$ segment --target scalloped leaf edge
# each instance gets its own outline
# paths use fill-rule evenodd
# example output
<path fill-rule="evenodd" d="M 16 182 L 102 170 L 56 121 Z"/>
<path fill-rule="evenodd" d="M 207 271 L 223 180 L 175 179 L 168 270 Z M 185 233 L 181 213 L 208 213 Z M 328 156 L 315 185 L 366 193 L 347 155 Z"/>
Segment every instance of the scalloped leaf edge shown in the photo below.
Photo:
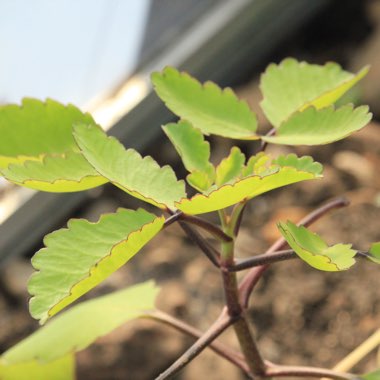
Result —
<path fill-rule="evenodd" d="M 162 216 L 155 218 L 150 222 L 142 226 L 137 230 L 130 233 L 123 239 L 113 245 L 109 253 L 104 256 L 94 263 L 88 270 L 87 275 L 71 286 L 67 291 L 65 296 L 60 298 L 55 304 L 50 306 L 49 309 L 44 312 L 37 313 L 33 312 L 33 304 L 38 302 L 40 297 L 30 290 L 30 285 L 35 277 L 39 276 L 42 271 L 36 267 L 36 272 L 33 273 L 28 283 L 28 288 L 31 298 L 29 301 L 29 307 L 31 315 L 35 318 L 40 320 L 40 324 L 43 324 L 50 318 L 95 287 L 131 259 L 134 255 L 138 253 L 143 246 L 149 241 L 161 230 L 165 220 L 166 219 Z M 157 230 L 153 236 L 148 240 L 135 252 L 126 256 L 128 256 L 125 262 L 111 272 L 106 274 L 103 280 L 91 287 L 86 288 L 78 293 L 74 296 L 75 289 L 83 287 L 83 284 L 91 280 L 101 264 L 108 263 L 115 253 L 114 250 L 121 246 L 123 244 L 127 243 L 137 235 L 142 233 L 144 229 L 151 227 L 156 224 L 160 224 L 157 222 L 161 222 L 161 228 Z M 70 231 L 70 224 L 74 221 L 85 221 L 92 225 L 98 224 L 105 218 L 110 215 L 114 215 L 111 212 L 100 216 L 99 220 L 95 222 L 90 222 L 85 219 L 70 219 L 66 228 L 52 232 L 52 234 L 61 230 Z M 46 238 L 51 234 L 47 234 L 44 239 L 44 243 L 47 249 Z M 117 211 L 123 210 L 121 207 Z M 143 210 L 141 208 L 135 211 Z"/>

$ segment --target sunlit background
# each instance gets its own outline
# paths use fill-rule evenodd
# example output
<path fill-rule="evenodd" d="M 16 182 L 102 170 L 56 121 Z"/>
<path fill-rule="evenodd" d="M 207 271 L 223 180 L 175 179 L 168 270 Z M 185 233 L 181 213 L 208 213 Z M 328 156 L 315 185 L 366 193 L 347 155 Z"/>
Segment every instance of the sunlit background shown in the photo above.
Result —
<path fill-rule="evenodd" d="M 14 102 L 18 103 L 25 95 L 42 99 L 49 97 L 65 103 L 70 102 L 83 107 L 94 99 L 116 87 L 131 74 L 137 61 L 149 6 L 149 0 L 130 1 L 116 0 L 53 0 L 34 0 L 30 3 L 23 0 L 2 0 L 0 4 L 1 21 L 0 26 L 0 44 L 1 48 L 0 71 L 0 102 L 5 103 Z"/>

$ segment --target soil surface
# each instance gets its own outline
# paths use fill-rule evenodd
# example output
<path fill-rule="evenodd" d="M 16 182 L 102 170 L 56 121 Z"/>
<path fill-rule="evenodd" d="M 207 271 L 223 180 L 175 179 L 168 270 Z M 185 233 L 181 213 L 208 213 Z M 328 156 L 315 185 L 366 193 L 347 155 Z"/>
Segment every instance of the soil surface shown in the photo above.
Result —
<path fill-rule="evenodd" d="M 378 266 L 361 259 L 349 272 L 327 273 L 315 270 L 297 259 L 273 265 L 265 274 L 252 295 L 249 314 L 260 349 L 266 359 L 280 364 L 321 366 L 332 367 L 380 327 L 380 271 Z M 355 248 L 366 250 L 371 242 L 380 241 L 380 178 L 378 174 L 380 163 L 380 126 L 374 121 L 367 128 L 345 140 L 324 147 L 308 148 L 269 147 L 267 151 L 275 155 L 292 151 L 300 155 L 311 155 L 324 165 L 324 179 L 317 181 L 303 182 L 252 200 L 245 212 L 237 245 L 237 257 L 247 257 L 264 252 L 279 236 L 275 223 L 289 219 L 296 222 L 313 209 L 337 196 L 344 196 L 350 200 L 350 206 L 330 213 L 311 227 L 331 243 L 352 243 Z M 103 284 L 86 296 L 88 298 L 152 278 L 163 288 L 157 304 L 159 308 L 205 331 L 218 315 L 223 303 L 219 273 L 185 236 L 178 226 L 172 225 L 154 239 L 127 265 L 114 274 Z M 99 340 L 89 348 L 78 354 L 78 379 L 106 380 L 151 380 L 169 365 L 191 344 L 193 340 L 147 319 L 127 324 Z M 380 3 L 367 1 L 352 10 L 346 16 L 356 20 L 353 27 L 356 31 L 343 39 L 335 7 L 328 9 L 330 20 L 325 22 L 327 30 L 335 20 L 335 38 L 315 39 L 315 32 L 323 20 L 323 15 L 289 42 L 272 60 L 278 60 L 288 55 L 314 62 L 337 60 L 353 71 L 365 64 L 379 62 L 380 46 Z M 26 281 L 32 271 L 28 258 L 11 261 L 0 273 L 0 349 L 4 350 L 34 330 L 37 326 L 27 312 Z M 243 380 L 244 376 L 239 370 L 207 349 L 174 379 L 181 380 L 220 380 L 224 379 Z M 103 212 L 113 211 L 120 206 L 134 207 L 122 193 L 107 186 L 103 195 L 80 215 L 94 220 Z M 380 92 L 380 76 L 376 69 L 362 85 L 359 99 L 374 106 L 375 120 L 379 118 L 380 103 L 374 99 Z M 246 86 L 237 89 L 240 96 L 246 99 L 255 110 L 260 99 L 256 75 Z M 362 372 L 380 366 L 378 355 L 375 350 L 352 370 Z M 223 140 L 215 139 L 210 142 L 217 152 L 213 158 L 217 161 L 228 153 L 231 145 Z M 233 348 L 238 347 L 232 331 L 228 330 L 219 338 Z M 172 152 L 162 159 L 170 162 L 173 152 L 167 142 L 159 150 Z M 240 148 L 251 155 L 257 147 L 244 144 Z M 260 116 L 261 123 L 265 129 L 266 121 Z"/>

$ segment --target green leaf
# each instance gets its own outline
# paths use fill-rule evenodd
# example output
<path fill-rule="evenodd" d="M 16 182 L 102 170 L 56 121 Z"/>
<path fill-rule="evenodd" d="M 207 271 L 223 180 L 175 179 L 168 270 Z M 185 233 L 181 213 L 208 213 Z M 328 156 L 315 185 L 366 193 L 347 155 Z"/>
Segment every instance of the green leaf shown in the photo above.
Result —
<path fill-rule="evenodd" d="M 366 380 L 380 380 L 380 369 L 374 371 L 360 376 L 361 379 Z"/>
<path fill-rule="evenodd" d="M 208 189 L 213 183 L 215 176 L 215 167 L 209 162 L 210 156 L 210 145 L 204 138 L 201 132 L 186 121 L 182 120 L 177 123 L 171 123 L 162 127 L 164 131 L 170 139 L 181 158 L 185 167 L 191 174 L 186 178 L 189 184 L 198 190 L 203 191 Z"/>
<path fill-rule="evenodd" d="M 78 122 L 95 125 L 95 122 L 89 114 L 85 114 L 72 105 L 65 106 L 48 98 L 45 103 L 35 99 L 24 99 L 21 106 L 13 105 L 0 106 L 0 133 L 1 137 L 0 144 L 0 168 L 5 168 L 11 163 L 20 163 L 27 160 L 40 160 L 44 155 L 51 154 L 62 154 L 72 151 L 80 152 L 72 135 L 72 127 L 73 123 Z"/>
<path fill-rule="evenodd" d="M 315 162 L 311 156 L 307 156 L 297 157 L 294 153 L 286 155 L 281 155 L 271 162 L 272 164 L 281 166 L 282 167 L 292 167 L 298 170 L 313 173 L 318 176 L 322 174 L 323 166 L 319 162 Z"/>
<path fill-rule="evenodd" d="M 199 171 L 193 171 L 193 172 L 189 174 L 186 178 L 187 181 L 192 187 L 201 192 L 207 191 L 212 185 L 213 181 L 207 173 Z"/>
<path fill-rule="evenodd" d="M 238 147 L 232 147 L 229 156 L 222 160 L 216 169 L 216 185 L 219 187 L 224 184 L 228 183 L 235 180 L 239 175 L 240 177 L 245 161 L 245 156 Z"/>
<path fill-rule="evenodd" d="M 210 155 L 210 146 L 200 131 L 192 126 L 189 122 L 182 120 L 177 123 L 171 123 L 162 127 L 164 131 L 173 144 L 181 158 L 185 167 L 189 172 L 198 171 L 208 172 L 213 171 L 213 166 L 209 163 Z"/>
<path fill-rule="evenodd" d="M 156 72 L 152 74 L 152 80 L 156 93 L 165 103 L 170 110 L 180 117 L 187 120 L 196 128 L 205 134 L 213 134 L 236 139 L 256 139 L 259 137 L 255 134 L 257 127 L 257 120 L 255 114 L 250 110 L 248 105 L 245 101 L 239 100 L 230 88 L 222 89 L 212 82 L 207 82 L 203 85 L 186 73 L 182 73 L 171 67 L 166 67 L 162 73 Z"/>
<path fill-rule="evenodd" d="M 74 127 L 74 136 L 83 154 L 88 161 L 95 169 L 98 173 L 109 180 L 114 184 L 131 195 L 161 208 L 174 208 L 174 202 L 186 196 L 183 181 L 178 181 L 172 169 L 168 166 L 161 167 L 149 156 L 142 158 L 139 153 L 132 149 L 126 150 L 122 144 L 113 137 L 109 137 L 101 130 L 90 125 L 79 124 Z"/>
<path fill-rule="evenodd" d="M 227 184 L 207 194 L 198 194 L 190 199 L 184 199 L 176 203 L 177 208 L 188 214 L 200 214 L 222 209 L 237 203 L 257 196 L 274 189 L 300 181 L 318 178 L 316 174 L 305 171 L 301 171 L 291 167 L 279 167 L 263 176 L 256 175 L 250 176 L 237 181 L 233 184 Z"/>
<path fill-rule="evenodd" d="M 59 156 L 55 155 L 45 155 L 42 161 L 25 161 L 19 164 L 11 164 L 5 169 L 1 170 L 2 175 L 8 180 L 17 184 L 37 190 L 56 192 L 68 192 L 84 190 L 98 186 L 109 181 L 98 174 L 88 163 L 80 153 L 70 152 Z"/>
<path fill-rule="evenodd" d="M 2 360 L 0 356 L 0 380 L 29 380 L 33 379 L 44 380 L 75 380 L 75 360 L 73 354 L 69 353 L 62 357 L 48 363 L 41 363 L 36 360 L 24 361 L 20 363 L 9 365 L 2 363 Z"/>
<path fill-rule="evenodd" d="M 46 247 L 37 252 L 32 261 L 33 267 L 39 271 L 31 277 L 28 287 L 29 293 L 34 296 L 30 302 L 30 312 L 34 318 L 40 319 L 42 323 L 100 283 L 129 260 L 149 241 L 161 230 L 164 222 L 164 217 L 158 217 L 142 209 L 134 210 L 119 209 L 116 213 L 103 215 L 96 224 L 81 219 L 68 221 L 68 229 L 58 230 L 46 236 L 44 242 Z"/>
<path fill-rule="evenodd" d="M 339 98 L 368 73 L 368 67 L 363 68 L 360 72 L 355 75 L 345 71 L 337 64 L 333 63 L 328 63 L 323 66 L 301 62 L 289 58 L 282 61 L 279 65 L 271 64 L 262 76 L 260 85 L 264 98 L 261 104 L 262 109 L 269 120 L 275 127 L 278 127 L 296 111 L 301 111 L 310 106 L 320 109 L 335 103 Z"/>
<path fill-rule="evenodd" d="M 279 223 L 278 227 L 281 233 L 290 246 L 300 258 L 314 268 L 324 271 L 340 271 L 348 269 L 355 264 L 354 256 L 356 255 L 356 251 L 351 248 L 352 244 L 337 244 L 329 247 L 321 238 L 320 236 L 307 230 L 304 226 L 299 227 L 289 221 L 286 223 Z"/>
<path fill-rule="evenodd" d="M 270 157 L 266 154 L 263 152 L 259 152 L 259 153 L 255 155 L 250 157 L 246 165 L 242 170 L 242 176 L 245 177 L 251 175 L 260 175 L 264 172 L 268 170 L 268 168 L 267 164 L 269 161 Z"/>
<path fill-rule="evenodd" d="M 350 105 L 347 105 L 335 110 L 333 107 L 330 107 L 318 110 L 313 107 L 310 107 L 301 112 L 297 112 L 293 115 L 278 128 L 276 135 L 272 136 L 262 136 L 262 139 L 270 143 L 292 145 L 319 145 L 329 143 L 340 140 L 361 129 L 371 120 L 372 114 L 368 112 L 368 106 L 362 106 L 355 109 Z"/>
<path fill-rule="evenodd" d="M 374 244 L 373 242 L 369 250 L 369 255 L 366 256 L 368 259 L 378 264 L 380 264 L 380 242 L 375 242 Z"/>
<path fill-rule="evenodd" d="M 107 334 L 127 321 L 146 315 L 146 311 L 153 309 L 155 299 L 159 290 L 152 281 L 144 283 L 84 302 L 59 315 L 34 333 L 4 353 L 1 357 L 1 362 L 8 365 L 17 364 L 34 360 L 45 363 L 61 358 L 70 353 L 82 350 L 88 346 L 98 338 Z"/>
<path fill-rule="evenodd" d="M 44 103 L 34 99 L 24 99 L 21 106 L 9 105 L 0 107 L 0 132 L 2 136 L 0 143 L 0 171 L 7 179 L 17 184 L 38 190 L 57 192 L 64 192 L 79 191 L 98 186 L 109 181 L 100 176 L 82 156 L 72 134 L 72 125 L 76 122 L 85 122 L 99 128 L 89 114 L 84 114 L 72 105 L 64 106 L 52 100 L 48 100 Z"/>

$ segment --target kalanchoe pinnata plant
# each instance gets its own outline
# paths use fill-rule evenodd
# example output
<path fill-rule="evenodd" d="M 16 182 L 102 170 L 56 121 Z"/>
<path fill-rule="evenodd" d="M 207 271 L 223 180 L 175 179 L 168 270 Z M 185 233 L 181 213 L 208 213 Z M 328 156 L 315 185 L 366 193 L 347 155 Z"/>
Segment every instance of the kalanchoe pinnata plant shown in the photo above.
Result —
<path fill-rule="evenodd" d="M 168 379 L 208 347 L 241 369 L 251 379 L 286 377 L 327 377 L 335 379 L 380 379 L 379 371 L 364 375 L 356 375 L 320 368 L 276 365 L 263 359 L 246 316 L 252 292 L 263 273 L 275 262 L 291 259 L 300 259 L 315 269 L 323 271 L 344 271 L 354 265 L 357 258 L 364 258 L 380 264 L 380 242 L 369 243 L 369 250 L 358 249 L 346 242 L 330 246 L 318 235 L 306 228 L 331 210 L 347 204 L 341 199 L 332 201 L 314 211 L 297 224 L 279 220 L 278 227 L 282 237 L 265 252 L 243 260 L 235 257 L 234 249 L 245 205 L 259 195 L 297 182 L 322 179 L 322 165 L 308 156 L 298 157 L 294 154 L 273 157 L 265 152 L 266 144 L 305 145 L 323 145 L 342 139 L 364 127 L 372 119 L 367 106 L 345 105 L 338 108 L 333 104 L 367 73 L 367 67 L 355 74 L 344 71 L 339 65 L 332 63 L 320 66 L 285 58 L 279 65 L 271 64 L 261 78 L 262 101 L 261 107 L 274 128 L 267 134 L 260 134 L 255 113 L 228 88 L 222 90 L 212 82 L 200 83 L 189 75 L 170 67 L 152 74 L 152 83 L 157 94 L 171 111 L 181 119 L 163 126 L 163 130 L 174 146 L 188 172 L 186 182 L 198 192 L 188 198 L 184 179 L 179 181 L 170 166 L 160 167 L 150 156 L 143 157 L 133 149 L 126 149 L 116 138 L 107 136 L 89 114 L 84 114 L 72 105 L 64 106 L 52 100 L 25 99 L 21 106 L 9 105 L 0 108 L 0 173 L 11 182 L 37 190 L 55 192 L 83 191 L 110 182 L 130 195 L 157 208 L 156 214 L 143 210 L 118 209 L 115 213 L 103 215 L 95 224 L 82 219 L 69 221 L 67 227 L 47 235 L 44 240 L 45 247 L 35 254 L 31 262 L 36 271 L 29 282 L 30 314 L 44 324 L 48 319 L 53 320 L 0 356 L 0 378 L 8 380 L 19 379 L 74 379 L 74 354 L 126 321 L 136 318 L 150 318 L 170 326 L 196 338 L 196 342 L 167 370 L 156 376 L 158 380 Z M 79 304 L 64 312 L 60 312 L 129 261 L 152 238 L 172 223 L 177 223 L 207 257 L 222 278 L 225 306 L 216 320 L 204 334 L 154 307 L 154 301 L 159 288 L 151 281 Z M 216 166 L 210 160 L 211 150 L 206 135 L 218 135 L 228 139 L 262 141 L 256 155 L 247 158 L 237 146 Z M 235 352 L 218 341 L 218 336 L 227 328 L 234 328 L 242 352 Z M 199 215 L 217 211 L 221 222 L 215 225 Z M 203 238 L 201 231 L 209 233 L 219 242 L 219 248 Z M 239 271 L 247 271 L 239 283 L 235 274 Z"/>

